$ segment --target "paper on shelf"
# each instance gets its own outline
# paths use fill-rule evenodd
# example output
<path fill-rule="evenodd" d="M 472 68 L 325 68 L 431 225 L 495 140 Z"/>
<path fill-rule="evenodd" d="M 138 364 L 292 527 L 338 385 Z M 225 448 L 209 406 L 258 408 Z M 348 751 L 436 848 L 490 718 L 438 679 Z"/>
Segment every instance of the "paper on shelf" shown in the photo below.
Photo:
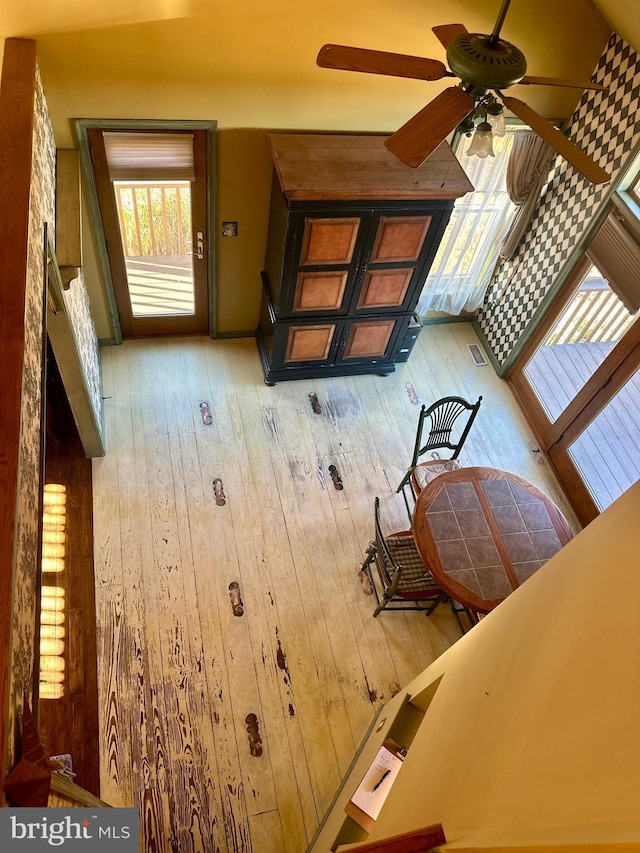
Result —
<path fill-rule="evenodd" d="M 377 818 L 399 770 L 402 765 L 402 759 L 383 746 L 380 749 L 359 786 L 351 798 L 351 802 L 373 819 Z"/>

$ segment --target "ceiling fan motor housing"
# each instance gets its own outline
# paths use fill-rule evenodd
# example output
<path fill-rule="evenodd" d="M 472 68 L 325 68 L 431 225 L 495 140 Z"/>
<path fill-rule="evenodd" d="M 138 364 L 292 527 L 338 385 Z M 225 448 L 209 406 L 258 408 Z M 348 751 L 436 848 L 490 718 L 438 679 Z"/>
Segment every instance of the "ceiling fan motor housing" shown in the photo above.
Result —
<path fill-rule="evenodd" d="M 447 49 L 447 59 L 450 70 L 465 83 L 471 85 L 472 93 L 481 93 L 481 90 L 509 88 L 519 82 L 526 74 L 526 60 L 523 53 L 514 45 L 502 39 L 483 34 L 465 33 L 452 40 Z"/>

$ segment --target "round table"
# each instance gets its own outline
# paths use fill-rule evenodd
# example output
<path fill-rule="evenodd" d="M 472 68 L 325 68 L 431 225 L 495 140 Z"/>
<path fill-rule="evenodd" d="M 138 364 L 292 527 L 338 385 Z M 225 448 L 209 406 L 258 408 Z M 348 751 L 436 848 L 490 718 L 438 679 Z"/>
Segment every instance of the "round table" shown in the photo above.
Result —
<path fill-rule="evenodd" d="M 443 590 L 461 604 L 475 612 L 487 613 L 501 602 L 572 538 L 572 532 L 563 514 L 551 499 L 535 486 L 522 478 L 509 472 L 486 467 L 469 467 L 443 473 L 426 486 L 418 496 L 413 516 L 412 529 L 418 552 Z"/>

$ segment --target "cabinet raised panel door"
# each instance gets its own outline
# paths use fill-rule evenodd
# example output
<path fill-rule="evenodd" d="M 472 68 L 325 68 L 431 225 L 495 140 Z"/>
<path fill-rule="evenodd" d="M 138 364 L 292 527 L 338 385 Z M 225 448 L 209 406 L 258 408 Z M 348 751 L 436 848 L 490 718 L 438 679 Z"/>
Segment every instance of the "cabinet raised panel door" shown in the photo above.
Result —
<path fill-rule="evenodd" d="M 284 360 L 285 363 L 290 363 L 311 361 L 318 362 L 327 360 L 330 352 L 336 329 L 336 324 L 317 324 L 319 325 L 290 326 L 288 330 L 288 336 Z"/>
<path fill-rule="evenodd" d="M 428 248 L 427 241 L 433 218 L 431 214 L 419 215 L 374 214 L 371 225 L 368 246 L 365 250 L 356 292 L 356 300 L 352 310 L 356 312 L 389 310 L 412 311 L 417 299 L 417 291 L 421 286 Z"/>
<path fill-rule="evenodd" d="M 366 274 L 357 305 L 357 310 L 364 309 L 387 308 L 401 306 L 404 302 L 415 268 L 407 269 L 385 270 L 369 270 Z"/>
<path fill-rule="evenodd" d="M 348 277 L 348 271 L 321 271 L 319 272 L 304 272 L 299 274 L 297 279 L 294 300 L 294 312 L 323 311 L 339 311 L 342 305 Z"/>
<path fill-rule="evenodd" d="M 349 328 L 342 357 L 343 360 L 358 359 L 384 358 L 387 354 L 392 334 L 398 321 L 393 319 L 372 321 L 354 321 Z"/>
<path fill-rule="evenodd" d="M 306 218 L 299 265 L 346 264 L 351 264 L 361 221 L 359 217 L 351 218 Z"/>
<path fill-rule="evenodd" d="M 301 228 L 302 236 L 298 261 L 294 270 L 292 313 L 333 312 L 342 314 L 393 309 L 407 312 L 415 301 L 414 292 L 420 285 L 418 279 L 425 263 L 426 242 L 433 219 L 432 214 L 416 215 L 381 214 L 369 209 L 358 216 L 342 217 L 333 215 L 305 217 Z"/>
<path fill-rule="evenodd" d="M 369 261 L 371 263 L 382 263 L 418 261 L 431 223 L 431 216 L 394 217 L 382 216 L 379 222 Z"/>
<path fill-rule="evenodd" d="M 298 235 L 300 253 L 292 258 L 292 300 L 289 307 L 293 314 L 310 313 L 346 313 L 353 294 L 354 285 L 359 275 L 363 241 L 366 237 L 367 217 L 362 215 L 342 217 L 329 213 L 322 215 L 301 217 Z M 287 311 L 285 298 L 282 308 Z"/>

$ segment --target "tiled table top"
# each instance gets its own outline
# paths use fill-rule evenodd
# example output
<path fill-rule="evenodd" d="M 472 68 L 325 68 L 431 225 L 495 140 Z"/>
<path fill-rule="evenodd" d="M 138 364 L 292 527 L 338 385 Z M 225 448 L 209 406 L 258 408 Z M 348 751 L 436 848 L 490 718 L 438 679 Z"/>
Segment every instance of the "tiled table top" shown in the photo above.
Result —
<path fill-rule="evenodd" d="M 464 605 L 483 612 L 491 609 L 537 570 L 571 538 L 571 532 L 565 519 L 552 501 L 535 487 L 515 475 L 489 468 L 463 468 L 440 476 L 420 493 L 414 515 L 414 536 L 421 555 L 442 587 Z"/>

